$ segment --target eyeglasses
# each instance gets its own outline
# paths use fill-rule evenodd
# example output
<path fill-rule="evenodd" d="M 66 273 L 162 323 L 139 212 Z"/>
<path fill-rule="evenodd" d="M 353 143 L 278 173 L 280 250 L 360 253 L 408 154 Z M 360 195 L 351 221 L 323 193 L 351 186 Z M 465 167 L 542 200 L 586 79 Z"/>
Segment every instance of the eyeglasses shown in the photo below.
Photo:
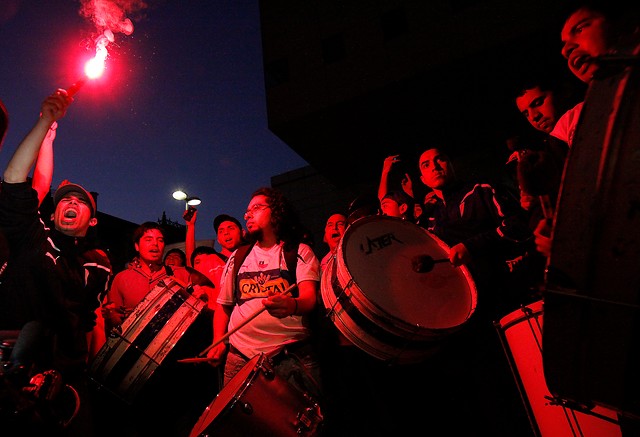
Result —
<path fill-rule="evenodd" d="M 243 216 L 246 221 L 250 215 L 252 218 L 253 216 L 257 211 L 261 211 L 267 208 L 269 208 L 269 205 L 263 204 L 256 204 L 251 207 L 247 209 Z"/>

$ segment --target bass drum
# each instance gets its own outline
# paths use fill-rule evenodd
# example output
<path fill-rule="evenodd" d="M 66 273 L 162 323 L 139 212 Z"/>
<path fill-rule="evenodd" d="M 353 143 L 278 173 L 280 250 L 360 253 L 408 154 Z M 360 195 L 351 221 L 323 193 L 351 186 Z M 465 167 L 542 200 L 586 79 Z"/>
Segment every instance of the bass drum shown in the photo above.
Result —
<path fill-rule="evenodd" d="M 195 356 L 212 342 L 212 318 L 206 307 L 206 303 L 190 294 L 182 285 L 172 279 L 168 278 L 159 282 L 138 304 L 118 329 L 113 330 L 91 364 L 90 375 L 92 379 L 128 404 L 133 404 L 141 393 L 150 391 L 149 386 L 158 386 L 157 392 L 166 394 L 168 386 L 174 383 L 174 378 L 185 380 L 179 375 L 184 373 L 184 367 L 178 368 L 177 359 Z M 214 377 L 207 374 L 201 375 L 200 385 Z M 215 369 L 207 365 L 210 374 L 215 375 Z M 162 374 L 172 376 L 164 379 L 160 378 Z M 161 401 L 153 395 L 151 401 Z M 194 374 L 193 369 L 188 371 L 190 375 Z"/>
<path fill-rule="evenodd" d="M 476 287 L 466 267 L 453 267 L 448 261 L 429 264 L 433 261 L 447 259 L 449 249 L 443 242 L 415 224 L 397 218 L 385 216 L 370 216 L 356 220 L 346 230 L 338 246 L 336 254 L 322 273 L 321 294 L 327 313 L 339 331 L 352 343 L 376 358 L 395 364 L 416 363 L 432 355 L 438 348 L 438 341 L 462 327 L 475 311 L 477 300 Z"/>

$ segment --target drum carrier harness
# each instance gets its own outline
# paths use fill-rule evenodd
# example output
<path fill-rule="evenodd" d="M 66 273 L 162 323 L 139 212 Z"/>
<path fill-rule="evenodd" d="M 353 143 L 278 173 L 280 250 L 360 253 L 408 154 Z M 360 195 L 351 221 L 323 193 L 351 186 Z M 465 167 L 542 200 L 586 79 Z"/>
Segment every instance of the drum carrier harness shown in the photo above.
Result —
<path fill-rule="evenodd" d="M 255 244 L 255 242 L 250 244 L 245 244 L 237 248 L 234 258 L 233 274 L 234 282 L 234 300 L 237 300 L 238 280 L 238 273 L 241 266 L 244 261 Z M 286 243 L 283 249 L 287 269 L 291 276 L 292 283 L 296 283 L 296 270 L 298 258 L 302 259 L 298 254 L 298 243 L 288 248 Z M 291 291 L 292 296 L 296 297 L 299 294 L 297 288 Z"/>

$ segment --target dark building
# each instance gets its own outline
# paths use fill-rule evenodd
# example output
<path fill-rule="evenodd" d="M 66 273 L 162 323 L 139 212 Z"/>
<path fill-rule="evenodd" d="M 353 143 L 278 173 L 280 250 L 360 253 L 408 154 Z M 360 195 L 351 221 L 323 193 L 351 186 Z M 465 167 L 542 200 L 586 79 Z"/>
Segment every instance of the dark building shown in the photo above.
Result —
<path fill-rule="evenodd" d="M 559 51 L 560 2 L 545 0 L 539 2 L 386 0 L 316 1 L 297 3 L 279 0 L 260 1 L 262 39 L 269 129 L 308 162 L 312 168 L 276 176 L 272 182 L 297 201 L 303 217 L 317 238 L 317 246 L 322 250 L 323 221 L 335 208 L 344 209 L 359 193 L 376 192 L 384 157 L 400 153 L 407 172 L 417 177 L 417 156 L 427 144 L 444 146 L 454 156 L 458 173 L 473 176 L 501 177 L 508 154 L 506 139 L 521 129 L 530 129 L 515 106 L 510 85 L 521 74 L 533 68 L 553 68 L 565 74 L 567 69 Z M 416 177 L 414 187 L 417 196 L 424 194 L 422 185 Z M 336 200 L 327 204 L 327 197 Z"/>
<path fill-rule="evenodd" d="M 509 130 L 523 122 L 509 93 L 509 83 L 523 71 L 543 65 L 565 68 L 559 50 L 559 19 L 557 12 L 562 3 L 545 0 L 539 2 L 386 0 L 382 1 L 315 1 L 296 4 L 280 0 L 260 1 L 265 81 L 269 128 L 319 172 L 338 186 L 377 181 L 384 157 L 398 152 L 411 161 L 422 145 L 446 140 L 450 149 L 475 164 L 468 169 L 478 174 L 489 172 L 492 164 L 502 165 L 507 154 L 505 140 Z"/>

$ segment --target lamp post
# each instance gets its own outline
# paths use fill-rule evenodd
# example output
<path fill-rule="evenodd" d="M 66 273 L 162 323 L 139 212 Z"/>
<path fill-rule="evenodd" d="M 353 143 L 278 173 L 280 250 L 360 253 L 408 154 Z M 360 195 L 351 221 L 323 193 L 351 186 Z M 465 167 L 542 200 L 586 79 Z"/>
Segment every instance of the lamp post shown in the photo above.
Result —
<path fill-rule="evenodd" d="M 173 191 L 172 197 L 177 200 L 181 201 L 185 201 L 185 210 L 189 210 L 196 211 L 196 206 L 201 204 L 201 199 L 195 196 L 191 197 L 187 195 L 187 193 L 181 190 Z M 192 213 L 187 215 L 184 219 L 190 220 Z"/>

